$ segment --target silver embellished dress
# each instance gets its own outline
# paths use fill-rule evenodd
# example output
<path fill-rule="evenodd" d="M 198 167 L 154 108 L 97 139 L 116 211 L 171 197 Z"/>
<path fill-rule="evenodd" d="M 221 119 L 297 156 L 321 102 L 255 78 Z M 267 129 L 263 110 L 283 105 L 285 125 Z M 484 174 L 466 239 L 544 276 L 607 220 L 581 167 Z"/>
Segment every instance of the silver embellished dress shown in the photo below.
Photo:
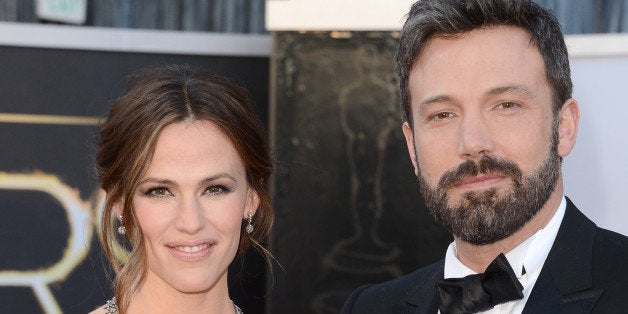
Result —
<path fill-rule="evenodd" d="M 106 302 L 106 304 L 102 307 L 104 308 L 106 312 L 104 313 L 109 314 L 116 314 L 118 313 L 116 301 L 115 297 Z M 236 314 L 243 314 L 243 311 L 232 301 Z"/>

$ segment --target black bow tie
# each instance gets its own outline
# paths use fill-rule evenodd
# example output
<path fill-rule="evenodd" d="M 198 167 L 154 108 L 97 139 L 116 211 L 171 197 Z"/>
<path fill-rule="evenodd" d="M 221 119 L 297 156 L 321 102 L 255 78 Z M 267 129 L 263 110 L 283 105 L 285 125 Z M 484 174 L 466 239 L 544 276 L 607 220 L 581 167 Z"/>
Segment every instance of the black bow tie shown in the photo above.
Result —
<path fill-rule="evenodd" d="M 440 312 L 444 314 L 455 313 L 474 313 L 491 309 L 496 305 L 502 303 L 523 298 L 522 287 L 504 254 L 500 254 L 493 260 L 484 273 L 480 274 L 470 275 L 463 278 L 453 278 L 445 279 L 436 283 L 438 290 L 439 297 L 438 304 Z"/>

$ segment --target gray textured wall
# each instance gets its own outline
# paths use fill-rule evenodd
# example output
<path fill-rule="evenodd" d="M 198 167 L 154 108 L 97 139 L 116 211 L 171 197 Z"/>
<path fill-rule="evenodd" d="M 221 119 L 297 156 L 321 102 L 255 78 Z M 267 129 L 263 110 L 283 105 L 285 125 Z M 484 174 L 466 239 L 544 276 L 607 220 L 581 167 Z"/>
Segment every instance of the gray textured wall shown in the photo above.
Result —
<path fill-rule="evenodd" d="M 628 0 L 535 0 L 535 2 L 552 10 L 557 17 L 563 29 L 566 34 L 608 33 L 613 32 L 628 32 Z"/>
<path fill-rule="evenodd" d="M 122 28 L 137 28 L 175 30 L 222 32 L 249 33 L 265 33 L 264 18 L 265 11 L 264 0 L 88 0 L 87 17 L 86 25 Z M 40 22 L 35 15 L 34 0 L 0 0 L 0 21 L 27 22 L 35 23 Z"/>
<path fill-rule="evenodd" d="M 264 33 L 265 0 L 88 0 L 87 25 L 126 28 L 138 28 L 245 33 Z M 549 8 L 556 14 L 566 34 L 620 32 L 628 32 L 628 0 L 534 0 L 540 4 Z M 34 0 L 0 0 L 0 21 L 39 22 L 34 13 Z"/>

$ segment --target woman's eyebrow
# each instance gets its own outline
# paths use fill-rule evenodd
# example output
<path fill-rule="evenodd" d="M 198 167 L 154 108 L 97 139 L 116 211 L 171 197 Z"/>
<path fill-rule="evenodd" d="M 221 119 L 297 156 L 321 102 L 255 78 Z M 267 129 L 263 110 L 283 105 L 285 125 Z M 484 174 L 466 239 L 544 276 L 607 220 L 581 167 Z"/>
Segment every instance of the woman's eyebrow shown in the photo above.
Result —
<path fill-rule="evenodd" d="M 209 183 L 215 181 L 215 180 L 225 178 L 230 180 L 234 182 L 237 182 L 237 180 L 231 175 L 227 173 L 218 173 L 218 174 L 208 177 L 202 180 L 202 183 Z"/>

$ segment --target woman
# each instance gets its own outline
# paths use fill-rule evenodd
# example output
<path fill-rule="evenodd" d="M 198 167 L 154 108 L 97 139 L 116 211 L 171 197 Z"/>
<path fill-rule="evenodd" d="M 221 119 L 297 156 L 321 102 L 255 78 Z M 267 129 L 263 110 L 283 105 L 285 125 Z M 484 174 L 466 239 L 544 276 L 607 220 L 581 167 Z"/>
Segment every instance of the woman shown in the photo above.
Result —
<path fill-rule="evenodd" d="M 230 299 L 227 284 L 228 266 L 237 254 L 243 254 L 250 244 L 267 256 L 268 252 L 259 244 L 271 227 L 273 215 L 265 185 L 271 173 L 272 167 L 263 130 L 253 113 L 245 91 L 224 78 L 210 73 L 193 70 L 187 67 L 170 66 L 141 73 L 131 83 L 125 92 L 114 104 L 101 128 L 96 161 L 101 185 L 107 194 L 102 220 L 103 247 L 116 272 L 115 297 L 93 313 L 156 313 L 177 311 L 183 313 L 242 313 Z M 122 265 L 114 254 L 116 238 L 127 238 L 131 251 L 127 261 Z"/>

